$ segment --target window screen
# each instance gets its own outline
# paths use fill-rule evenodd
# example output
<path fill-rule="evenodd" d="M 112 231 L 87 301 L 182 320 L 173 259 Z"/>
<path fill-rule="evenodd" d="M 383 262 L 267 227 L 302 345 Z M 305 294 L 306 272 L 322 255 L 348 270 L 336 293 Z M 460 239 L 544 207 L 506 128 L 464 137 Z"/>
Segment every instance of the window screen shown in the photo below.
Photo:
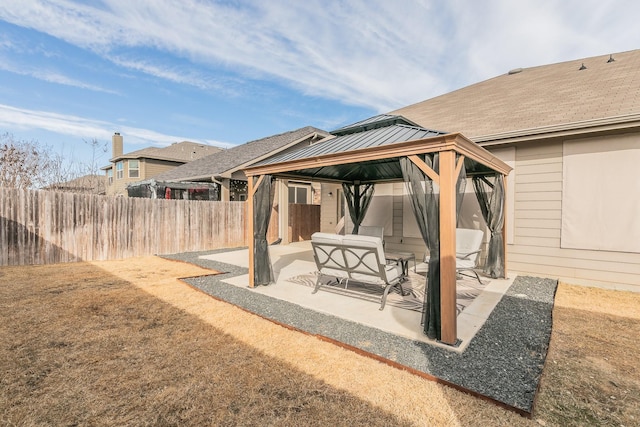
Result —
<path fill-rule="evenodd" d="M 563 191 L 561 244 L 562 248 L 631 252 L 640 253 L 640 177 L 637 173 L 637 167 L 640 163 L 640 138 L 634 134 L 616 137 L 596 138 L 574 141 L 565 141 L 563 147 Z"/>
<path fill-rule="evenodd" d="M 307 186 L 290 185 L 288 191 L 288 197 L 289 203 L 308 204 L 308 195 L 309 187 Z"/>
<path fill-rule="evenodd" d="M 123 172 L 123 165 L 124 167 L 123 161 L 120 161 L 116 163 L 116 179 L 121 179 L 124 177 Z"/>
<path fill-rule="evenodd" d="M 137 160 L 129 160 L 128 163 L 128 176 L 131 178 L 137 178 L 140 176 L 139 173 L 139 161 Z"/>

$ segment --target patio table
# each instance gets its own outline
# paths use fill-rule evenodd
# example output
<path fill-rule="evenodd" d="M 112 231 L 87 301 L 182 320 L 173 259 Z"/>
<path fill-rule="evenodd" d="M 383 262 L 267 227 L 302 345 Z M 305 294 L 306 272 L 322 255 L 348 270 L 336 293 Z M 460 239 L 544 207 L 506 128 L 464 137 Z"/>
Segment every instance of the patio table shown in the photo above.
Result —
<path fill-rule="evenodd" d="M 392 252 L 385 252 L 385 257 L 387 261 L 392 261 L 398 263 L 400 266 L 401 264 L 403 281 L 407 280 L 408 272 L 408 264 L 410 260 L 413 260 L 414 266 L 414 272 L 416 272 L 416 262 L 415 253 L 404 252 L 398 251 Z"/>

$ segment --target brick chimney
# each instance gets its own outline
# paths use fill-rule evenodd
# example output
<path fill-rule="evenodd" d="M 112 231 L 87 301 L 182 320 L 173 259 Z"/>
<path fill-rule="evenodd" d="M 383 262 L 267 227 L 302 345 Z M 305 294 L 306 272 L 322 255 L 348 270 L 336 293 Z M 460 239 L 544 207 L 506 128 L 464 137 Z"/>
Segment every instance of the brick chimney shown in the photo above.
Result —
<path fill-rule="evenodd" d="M 122 156 L 123 152 L 123 138 L 120 134 L 119 132 L 115 132 L 113 136 L 112 137 L 112 158 L 114 158 Z"/>

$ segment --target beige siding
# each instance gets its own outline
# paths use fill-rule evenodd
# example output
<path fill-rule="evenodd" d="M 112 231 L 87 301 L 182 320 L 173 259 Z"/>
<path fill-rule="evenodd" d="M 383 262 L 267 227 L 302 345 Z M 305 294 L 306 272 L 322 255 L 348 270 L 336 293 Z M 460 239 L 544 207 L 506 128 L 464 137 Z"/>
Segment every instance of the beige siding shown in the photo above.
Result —
<path fill-rule="evenodd" d="M 320 228 L 322 232 L 329 233 L 335 233 L 337 222 L 340 219 L 337 217 L 338 201 L 338 197 L 340 186 L 335 184 L 321 184 L 321 219 Z M 332 192 L 331 196 L 329 196 L 329 192 Z"/>
<path fill-rule="evenodd" d="M 123 179 L 117 179 L 115 162 L 113 165 L 114 176 L 113 177 L 113 185 L 107 186 L 106 195 L 127 195 L 126 188 L 127 184 L 148 179 L 152 177 L 181 165 L 183 163 L 160 161 L 161 160 L 139 159 L 139 178 L 129 178 L 128 159 L 124 160 Z"/>
<path fill-rule="evenodd" d="M 513 274 L 549 277 L 571 283 L 617 289 L 640 291 L 640 254 L 619 252 L 565 249 L 561 249 L 563 141 L 545 141 L 547 142 L 523 143 L 516 146 L 516 158 L 514 182 L 515 189 L 514 244 L 508 245 L 508 270 Z M 414 252 L 420 260 L 425 250 L 424 243 L 418 238 L 403 236 L 403 183 L 395 183 L 393 190 L 393 235 L 385 237 L 387 250 L 400 250 Z M 328 197 L 327 193 L 331 190 L 335 196 L 338 186 L 325 184 L 322 190 L 322 230 L 328 232 L 335 231 L 336 200 Z"/>
<path fill-rule="evenodd" d="M 401 251 L 414 253 L 418 262 L 423 259 L 426 249 L 424 242 L 421 238 L 404 236 L 404 226 L 403 222 L 404 214 L 403 212 L 404 208 L 403 198 L 405 197 L 405 184 L 402 182 L 396 182 L 393 187 L 393 236 L 385 237 L 385 249 L 389 251 Z"/>
<path fill-rule="evenodd" d="M 395 183 L 393 187 L 393 192 L 394 196 L 393 201 L 393 231 L 392 236 L 397 238 L 403 236 L 403 201 L 404 183 Z"/>
<path fill-rule="evenodd" d="M 508 246 L 508 270 L 513 273 L 556 278 L 571 283 L 619 289 L 640 291 L 640 254 L 583 250 L 561 249 L 562 203 L 562 168 L 563 156 L 562 141 L 525 144 L 521 144 L 516 147 L 515 188 L 515 236 L 514 244 Z"/>
<path fill-rule="evenodd" d="M 141 160 L 141 176 L 140 180 L 148 179 L 153 177 L 161 173 L 163 173 L 183 164 L 181 163 L 160 161 L 158 160 L 143 159 L 145 160 Z"/>

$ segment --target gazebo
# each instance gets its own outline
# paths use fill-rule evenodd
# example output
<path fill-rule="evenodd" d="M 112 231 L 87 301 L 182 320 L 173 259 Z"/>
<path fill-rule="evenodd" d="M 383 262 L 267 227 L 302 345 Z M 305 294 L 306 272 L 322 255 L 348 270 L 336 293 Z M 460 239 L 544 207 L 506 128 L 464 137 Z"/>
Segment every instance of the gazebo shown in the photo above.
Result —
<path fill-rule="evenodd" d="M 423 128 L 400 116 L 380 115 L 331 132 L 335 136 L 302 149 L 265 160 L 244 170 L 248 178 L 248 222 L 249 242 L 249 286 L 271 284 L 273 277 L 266 237 L 273 197 L 272 180 L 279 178 L 341 183 L 344 189 L 355 235 L 365 214 L 376 183 L 405 181 L 421 235 L 430 254 L 426 298 L 423 315 L 423 331 L 431 338 L 452 346 L 457 345 L 456 280 L 456 224 L 467 176 L 472 178 L 482 213 L 491 234 L 485 271 L 493 277 L 505 277 L 506 265 L 505 178 L 511 170 L 509 166 L 460 133 L 446 133 Z"/>

